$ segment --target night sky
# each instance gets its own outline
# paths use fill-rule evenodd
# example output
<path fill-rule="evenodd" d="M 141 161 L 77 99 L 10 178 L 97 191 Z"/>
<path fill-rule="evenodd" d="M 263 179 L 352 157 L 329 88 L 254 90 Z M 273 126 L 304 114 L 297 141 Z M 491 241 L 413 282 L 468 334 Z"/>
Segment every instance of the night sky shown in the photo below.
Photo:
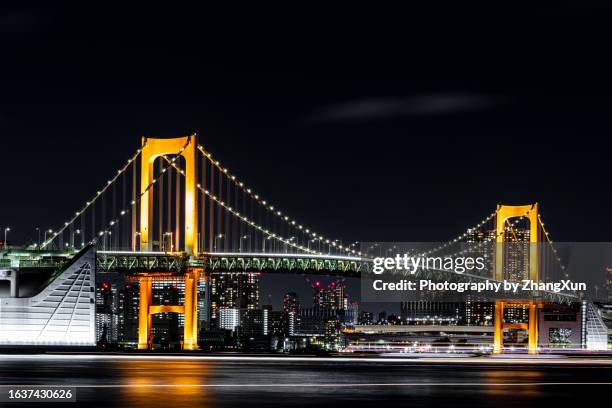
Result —
<path fill-rule="evenodd" d="M 609 241 L 612 227 L 609 146 L 611 132 L 610 5 L 604 1 L 559 2 L 554 8 L 506 9 L 371 9 L 259 8 L 222 10 L 116 9 L 9 9 L 0 16 L 0 145 L 2 173 L 0 188 L 0 226 L 12 226 L 11 241 L 21 244 L 35 237 L 34 227 L 55 228 L 92 195 L 138 146 L 141 136 L 172 137 L 198 132 L 201 142 L 242 179 L 292 217 L 326 235 L 350 241 L 445 241 L 490 213 L 498 203 L 517 204 L 540 202 L 542 217 L 556 241 Z"/>

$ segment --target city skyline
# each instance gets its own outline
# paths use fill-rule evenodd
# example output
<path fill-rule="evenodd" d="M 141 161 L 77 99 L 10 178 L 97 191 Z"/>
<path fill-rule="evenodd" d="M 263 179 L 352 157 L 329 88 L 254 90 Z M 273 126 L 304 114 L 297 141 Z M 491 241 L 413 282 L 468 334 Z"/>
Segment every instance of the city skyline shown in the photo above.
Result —
<path fill-rule="evenodd" d="M 0 406 L 17 402 L 94 407 L 156 407 L 413 406 L 494 407 L 537 406 L 574 407 L 609 398 L 612 381 L 612 200 L 610 159 L 612 64 L 608 51 L 612 28 L 612 0 L 562 0 L 549 4 L 469 6 L 436 2 L 401 4 L 230 3 L 197 3 L 5 5 L 0 14 Z"/>

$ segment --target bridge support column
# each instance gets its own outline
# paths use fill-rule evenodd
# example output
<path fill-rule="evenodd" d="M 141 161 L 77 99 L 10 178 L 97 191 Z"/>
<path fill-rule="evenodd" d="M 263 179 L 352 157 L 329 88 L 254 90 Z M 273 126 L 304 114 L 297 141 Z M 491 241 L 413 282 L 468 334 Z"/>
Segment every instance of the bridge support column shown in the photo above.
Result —
<path fill-rule="evenodd" d="M 19 296 L 19 273 L 18 271 L 14 271 L 14 276 L 12 282 L 11 281 L 10 296 L 13 298 L 18 298 Z"/>
<path fill-rule="evenodd" d="M 496 301 L 494 309 L 494 353 L 499 355 L 503 350 L 503 332 L 504 328 L 514 328 L 527 329 L 528 333 L 528 354 L 538 354 L 538 308 L 539 306 L 537 302 L 529 302 L 528 321 L 527 325 L 523 323 L 517 324 L 505 324 L 503 320 L 504 318 L 504 314 L 505 302 L 500 301 Z M 526 303 L 517 302 L 518 305 Z M 512 306 L 514 302 L 509 305 Z"/>
<path fill-rule="evenodd" d="M 0 270 L 0 280 L 9 280 L 10 296 L 12 298 L 19 298 L 19 278 L 18 271 L 10 269 L 6 270 Z"/>
<path fill-rule="evenodd" d="M 198 284 L 201 270 L 197 268 L 190 268 L 185 276 L 184 318 L 184 339 L 183 350 L 198 350 L 198 313 L 197 309 L 198 305 Z"/>
<path fill-rule="evenodd" d="M 497 354 L 501 353 L 503 348 L 503 329 L 504 307 L 504 302 L 496 301 L 494 308 L 494 336 L 493 353 Z"/>
<path fill-rule="evenodd" d="M 536 303 L 530 303 L 529 308 L 529 318 L 528 341 L 528 354 L 538 354 L 538 307 Z"/>
<path fill-rule="evenodd" d="M 139 278 L 140 289 L 139 306 L 139 319 L 138 338 L 139 336 L 138 347 L 139 350 L 147 350 L 150 346 L 150 332 L 152 323 L 149 309 L 152 302 L 152 278 L 148 277 Z"/>

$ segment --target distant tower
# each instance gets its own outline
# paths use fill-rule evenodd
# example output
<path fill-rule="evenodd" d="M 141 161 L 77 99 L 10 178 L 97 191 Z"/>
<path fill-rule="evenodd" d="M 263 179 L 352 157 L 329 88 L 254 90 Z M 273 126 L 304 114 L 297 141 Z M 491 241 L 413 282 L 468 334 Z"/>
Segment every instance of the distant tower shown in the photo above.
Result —
<path fill-rule="evenodd" d="M 316 284 L 314 286 L 313 303 L 313 307 L 318 309 L 333 310 L 337 311 L 342 310 L 346 310 L 348 306 L 348 300 L 344 292 L 345 287 L 344 283 L 336 280 L 332 282 L 326 287 L 322 287 Z"/>
<path fill-rule="evenodd" d="M 300 305 L 299 297 L 298 297 L 297 293 L 293 292 L 289 292 L 284 295 L 283 300 L 283 311 L 284 313 L 288 313 L 292 312 L 296 313 L 299 311 Z"/>

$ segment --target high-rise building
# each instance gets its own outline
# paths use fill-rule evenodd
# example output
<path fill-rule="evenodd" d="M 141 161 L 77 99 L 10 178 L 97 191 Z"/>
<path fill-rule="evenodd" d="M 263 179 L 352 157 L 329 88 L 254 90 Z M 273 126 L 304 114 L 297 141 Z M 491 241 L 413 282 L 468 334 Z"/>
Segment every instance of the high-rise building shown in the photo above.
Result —
<path fill-rule="evenodd" d="M 520 303 L 512 304 L 514 303 L 509 303 L 504 306 L 504 322 L 512 324 L 518 324 L 527 323 L 529 320 L 529 304 L 524 303 Z"/>
<path fill-rule="evenodd" d="M 298 295 L 294 292 L 289 292 L 284 295 L 283 300 L 283 312 L 286 313 L 294 312 L 294 313 L 298 311 L 300 307 L 300 303 Z"/>
<path fill-rule="evenodd" d="M 283 310 L 284 332 L 284 336 L 290 336 L 294 335 L 296 327 L 296 319 L 299 313 L 300 309 L 300 301 L 298 295 L 294 292 L 289 292 L 284 295 L 283 302 Z"/>
<path fill-rule="evenodd" d="M 493 314 L 494 306 L 493 302 L 475 301 L 468 296 L 468 298 L 465 303 L 465 319 L 462 323 L 472 326 L 489 326 L 493 324 Z"/>
<path fill-rule="evenodd" d="M 348 300 L 345 294 L 345 283 L 337 281 L 333 281 L 326 287 L 314 286 L 313 303 L 314 308 L 334 310 L 345 310 L 348 306 Z"/>
<path fill-rule="evenodd" d="M 223 308 L 248 309 L 255 309 L 259 308 L 260 285 L 260 273 L 256 272 L 239 272 L 217 273 L 211 273 L 210 282 L 210 298 L 211 322 L 216 322 L 218 318 L 218 311 Z"/>
<path fill-rule="evenodd" d="M 264 308 L 262 309 L 244 309 L 240 311 L 240 335 L 244 337 L 268 336 L 269 332 L 269 318 L 270 308 Z"/>
<path fill-rule="evenodd" d="M 370 325 L 374 323 L 374 316 L 372 312 L 362 311 L 360 312 L 359 313 L 358 324 L 361 325 Z"/>
<path fill-rule="evenodd" d="M 387 316 L 386 311 L 381 311 L 380 313 L 379 311 L 377 323 L 380 324 L 386 324 L 387 322 Z"/>
<path fill-rule="evenodd" d="M 413 301 L 401 302 L 400 306 L 401 314 L 401 320 L 409 324 L 457 324 L 462 322 L 466 306 L 464 302 L 454 302 L 432 301 L 421 300 Z"/>
<path fill-rule="evenodd" d="M 301 308 L 296 319 L 297 325 L 296 323 L 295 335 L 302 336 L 313 337 L 324 336 L 326 332 L 326 321 L 330 319 L 337 320 L 337 313 L 331 309 L 313 308 Z"/>
<path fill-rule="evenodd" d="M 104 282 L 96 286 L 96 327 L 97 343 L 101 345 L 108 345 L 117 343 L 119 330 L 118 324 L 117 301 L 118 295 L 117 286 L 108 282 Z"/>
<path fill-rule="evenodd" d="M 136 347 L 138 343 L 138 328 L 139 306 L 139 301 L 140 295 L 138 286 L 130 283 L 127 283 L 119 291 L 118 302 L 118 340 L 121 346 L 129 348 Z"/>
<path fill-rule="evenodd" d="M 506 227 L 504 233 L 505 237 L 505 241 L 503 245 L 503 278 L 513 282 L 519 282 L 525 279 L 529 279 L 530 230 L 526 228 L 514 228 Z"/>
<path fill-rule="evenodd" d="M 281 311 L 269 311 L 269 325 L 268 330 L 270 335 L 279 338 L 283 338 L 293 334 L 293 328 L 291 333 L 288 332 L 287 318 L 287 314 Z"/>
<path fill-rule="evenodd" d="M 210 294 L 209 287 L 210 289 L 209 280 L 200 277 L 198 284 L 198 327 L 200 331 L 210 328 L 208 323 L 210 322 Z"/>
<path fill-rule="evenodd" d="M 358 320 L 359 316 L 358 311 L 358 302 L 353 300 L 348 302 L 348 306 L 346 310 L 345 321 L 347 325 L 352 327 L 358 324 Z"/>
<path fill-rule="evenodd" d="M 325 288 L 321 288 L 317 286 L 314 288 L 313 301 L 313 307 L 319 309 L 331 309 L 331 299 L 330 294 Z"/>
<path fill-rule="evenodd" d="M 476 258 L 477 257 L 483 257 L 484 259 L 485 268 L 481 271 L 473 271 L 470 273 L 476 273 L 485 276 L 492 276 L 495 266 L 496 231 L 494 230 L 484 230 L 480 228 L 471 228 L 467 230 L 465 243 L 467 252 L 466 255 Z"/>
<path fill-rule="evenodd" d="M 338 318 L 330 317 L 324 321 L 325 326 L 324 345 L 325 349 L 330 350 L 337 350 L 343 346 L 343 338 L 341 328 L 341 324 Z"/>
<path fill-rule="evenodd" d="M 221 329 L 235 331 L 241 322 L 240 315 L 240 310 L 236 308 L 224 308 L 226 307 L 218 309 L 218 319 L 217 317 L 218 327 Z"/>
<path fill-rule="evenodd" d="M 271 310 L 270 305 L 260 309 L 241 309 L 240 324 L 237 330 L 238 338 L 240 347 L 245 350 L 254 350 L 266 351 L 270 350 L 271 344 L 269 315 Z"/>

